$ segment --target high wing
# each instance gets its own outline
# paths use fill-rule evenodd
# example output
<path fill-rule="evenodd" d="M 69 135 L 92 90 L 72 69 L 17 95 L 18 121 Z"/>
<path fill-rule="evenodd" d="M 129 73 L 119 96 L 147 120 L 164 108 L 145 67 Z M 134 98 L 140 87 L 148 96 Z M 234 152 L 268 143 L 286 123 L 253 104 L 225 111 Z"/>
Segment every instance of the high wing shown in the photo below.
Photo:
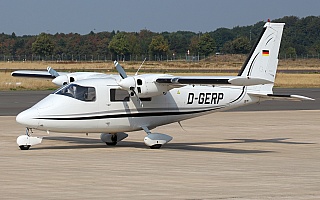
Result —
<path fill-rule="evenodd" d="M 250 77 L 232 76 L 183 76 L 178 76 L 176 77 L 171 77 L 159 78 L 155 81 L 158 83 L 170 84 L 179 85 L 179 84 L 184 85 L 188 84 L 213 85 L 227 85 L 242 86 L 246 86 L 264 84 L 268 84 L 273 82 L 270 81 L 265 79 L 259 78 Z"/>
<path fill-rule="evenodd" d="M 33 78 L 52 79 L 52 82 L 57 85 L 60 86 L 71 83 L 72 82 L 85 79 L 94 78 L 106 78 L 112 76 L 103 73 L 91 72 L 73 72 L 75 73 L 59 72 L 55 71 L 54 69 L 48 66 L 46 71 L 42 71 L 22 70 L 18 70 L 11 73 L 12 76 L 15 77 Z"/>
<path fill-rule="evenodd" d="M 51 79 L 53 79 L 59 76 L 68 74 L 69 73 L 61 72 L 57 72 L 50 67 L 49 68 L 48 66 L 47 71 L 43 71 L 25 70 L 18 70 L 11 73 L 12 76 L 15 77 L 33 78 Z"/>

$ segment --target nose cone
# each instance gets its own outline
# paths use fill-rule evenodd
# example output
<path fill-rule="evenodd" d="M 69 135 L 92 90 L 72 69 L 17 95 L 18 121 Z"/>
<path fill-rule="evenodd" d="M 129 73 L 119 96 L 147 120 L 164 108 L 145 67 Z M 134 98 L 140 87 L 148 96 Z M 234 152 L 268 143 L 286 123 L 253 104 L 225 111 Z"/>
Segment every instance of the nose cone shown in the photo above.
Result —
<path fill-rule="evenodd" d="M 37 128 L 39 124 L 39 119 L 37 119 L 39 115 L 38 112 L 39 111 L 35 108 L 31 108 L 22 112 L 17 115 L 16 120 L 17 122 L 28 127 L 29 128 Z"/>
<path fill-rule="evenodd" d="M 61 86 L 68 83 L 68 77 L 65 75 L 61 75 L 63 76 L 59 76 L 52 80 L 53 83 L 58 86 Z"/>
<path fill-rule="evenodd" d="M 124 79 L 123 79 L 118 83 L 120 87 L 126 90 L 130 90 L 132 88 L 130 87 L 135 87 L 135 79 L 132 77 L 128 77 Z"/>

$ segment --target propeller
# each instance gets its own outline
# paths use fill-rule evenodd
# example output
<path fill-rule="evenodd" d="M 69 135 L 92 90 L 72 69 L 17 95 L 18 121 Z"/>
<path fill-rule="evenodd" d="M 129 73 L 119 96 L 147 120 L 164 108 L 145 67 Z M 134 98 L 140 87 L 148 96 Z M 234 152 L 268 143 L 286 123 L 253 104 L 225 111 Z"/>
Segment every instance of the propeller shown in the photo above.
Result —
<path fill-rule="evenodd" d="M 133 76 L 128 77 L 125 71 L 121 65 L 116 61 L 114 61 L 114 64 L 116 68 L 122 79 L 118 83 L 121 88 L 125 90 L 129 91 L 134 94 L 135 97 L 136 95 L 137 100 L 142 108 L 143 106 L 143 105 L 139 97 L 135 91 L 136 83 L 136 82 Z M 131 94 L 130 96 L 132 96 Z"/>
<path fill-rule="evenodd" d="M 60 75 L 59 73 L 49 66 L 47 68 L 48 73 L 53 77 L 56 77 L 51 81 L 55 84 L 59 86 L 60 86 L 64 85 L 68 83 L 68 77 L 65 75 Z"/>
<path fill-rule="evenodd" d="M 115 59 L 114 64 L 117 70 L 122 78 L 123 79 L 127 78 L 127 74 L 126 73 L 120 64 L 119 64 Z"/>
<path fill-rule="evenodd" d="M 59 73 L 49 66 L 47 68 L 48 73 L 54 77 L 56 77 L 60 76 Z"/>

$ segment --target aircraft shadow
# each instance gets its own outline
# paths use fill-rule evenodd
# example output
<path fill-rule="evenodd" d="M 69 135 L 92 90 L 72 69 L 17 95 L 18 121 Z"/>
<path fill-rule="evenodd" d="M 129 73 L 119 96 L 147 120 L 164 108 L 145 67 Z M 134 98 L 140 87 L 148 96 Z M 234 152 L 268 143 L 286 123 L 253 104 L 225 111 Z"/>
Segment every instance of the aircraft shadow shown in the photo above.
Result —
<path fill-rule="evenodd" d="M 166 150 L 179 150 L 211 152 L 229 153 L 238 154 L 251 154 L 266 153 L 270 153 L 275 152 L 270 150 L 258 150 L 233 148 L 213 147 L 208 146 L 211 145 L 235 144 L 256 143 L 270 143 L 289 144 L 293 145 L 314 144 L 316 143 L 297 142 L 287 141 L 291 138 L 273 138 L 271 139 L 260 139 L 262 140 L 254 139 L 228 139 L 224 142 L 198 142 L 182 143 L 178 143 L 172 142 L 165 145 L 164 148 Z M 59 141 L 63 141 L 73 145 L 53 146 L 39 146 L 31 148 L 30 150 L 53 149 L 88 149 L 92 148 L 96 149 L 113 148 L 121 148 L 126 147 L 144 149 L 149 149 L 143 142 L 123 141 L 119 142 L 116 146 L 108 146 L 99 139 L 86 138 L 70 137 L 45 137 L 44 140 Z"/>
<path fill-rule="evenodd" d="M 166 149 L 179 150 L 197 151 L 214 152 L 224 153 L 241 154 L 250 154 L 267 153 L 271 153 L 275 151 L 265 150 L 255 150 L 245 149 L 227 148 L 210 147 L 200 146 L 203 145 L 208 145 L 208 143 L 202 143 L 204 144 L 198 143 L 197 144 L 191 143 L 173 143 L 165 146 Z"/>
<path fill-rule="evenodd" d="M 300 145 L 305 144 L 315 144 L 317 143 L 305 142 L 298 142 L 286 141 L 292 138 L 274 138 L 272 139 L 263 139 L 259 140 L 255 139 L 230 139 L 228 140 L 239 141 L 241 143 L 271 143 L 288 144 L 296 144 Z"/>
<path fill-rule="evenodd" d="M 97 149 L 102 148 L 100 149 L 109 148 L 116 148 L 127 147 L 144 148 L 148 148 L 142 143 L 144 142 L 139 142 L 123 141 L 119 142 L 116 146 L 109 146 L 104 143 L 99 139 L 86 138 L 72 137 L 44 137 L 43 140 L 57 141 L 61 141 L 69 143 L 71 145 L 53 146 L 38 146 L 30 148 L 30 150 L 34 150 L 53 149 L 91 149 L 89 148 Z"/>
<path fill-rule="evenodd" d="M 315 143 L 298 142 L 286 141 L 287 140 L 292 139 L 290 138 L 274 138 L 272 139 L 260 139 L 262 140 L 254 139 L 229 139 L 228 138 L 226 142 L 209 142 L 187 143 L 171 143 L 167 144 L 165 148 L 168 149 L 183 150 L 200 151 L 221 152 L 226 153 L 247 154 L 251 153 L 255 154 L 260 153 L 270 153 L 275 151 L 265 150 L 251 150 L 241 149 L 227 148 L 207 147 L 203 146 L 206 145 L 216 145 L 231 144 L 235 144 L 256 143 L 269 143 L 290 144 L 296 145 L 311 144 L 317 144 Z"/>
<path fill-rule="evenodd" d="M 61 141 L 66 142 L 70 144 L 75 144 L 77 145 L 58 146 L 38 146 L 30 148 L 30 150 L 53 149 L 81 149 L 86 148 L 88 149 L 93 148 L 97 149 L 98 148 L 107 148 L 107 145 L 103 143 L 102 143 L 100 139 L 85 138 L 73 137 L 44 137 L 43 140 L 46 141 L 46 140 L 53 141 Z"/>

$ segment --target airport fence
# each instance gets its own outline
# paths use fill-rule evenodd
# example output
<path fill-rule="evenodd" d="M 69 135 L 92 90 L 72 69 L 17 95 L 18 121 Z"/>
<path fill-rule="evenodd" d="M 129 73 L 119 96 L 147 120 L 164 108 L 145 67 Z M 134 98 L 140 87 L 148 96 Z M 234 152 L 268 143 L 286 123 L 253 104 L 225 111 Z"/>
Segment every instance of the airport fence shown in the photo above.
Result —
<path fill-rule="evenodd" d="M 114 56 L 114 55 L 72 55 L 66 54 L 56 55 L 42 56 L 33 54 L 31 55 L 6 55 L 0 54 L 0 62 L 11 62 L 15 61 L 22 62 L 37 62 L 41 61 L 54 62 L 109 62 L 114 60 L 125 61 L 134 61 L 141 62 L 146 59 L 146 61 L 178 61 L 195 62 L 204 61 L 215 62 L 217 59 L 209 59 L 213 56 L 197 55 L 189 55 L 185 54 L 171 55 L 126 55 L 128 56 L 118 55 Z M 303 54 L 299 55 L 295 54 L 294 55 L 290 54 L 279 54 L 279 59 L 289 59 L 293 60 L 304 59 L 320 59 L 320 54 Z M 225 54 L 214 54 L 216 56 L 227 55 Z"/>
<path fill-rule="evenodd" d="M 56 55 L 42 56 L 33 54 L 31 55 L 0 55 L 0 62 L 6 62 L 17 61 L 22 62 L 26 61 L 31 62 L 35 61 L 64 62 L 106 62 L 115 60 L 128 61 L 142 61 L 146 59 L 148 61 L 186 61 L 197 62 L 208 58 L 204 55 L 195 55 L 193 56 L 180 54 L 182 55 L 125 55 L 127 56 L 119 55 L 72 55 L 66 54 Z"/>

